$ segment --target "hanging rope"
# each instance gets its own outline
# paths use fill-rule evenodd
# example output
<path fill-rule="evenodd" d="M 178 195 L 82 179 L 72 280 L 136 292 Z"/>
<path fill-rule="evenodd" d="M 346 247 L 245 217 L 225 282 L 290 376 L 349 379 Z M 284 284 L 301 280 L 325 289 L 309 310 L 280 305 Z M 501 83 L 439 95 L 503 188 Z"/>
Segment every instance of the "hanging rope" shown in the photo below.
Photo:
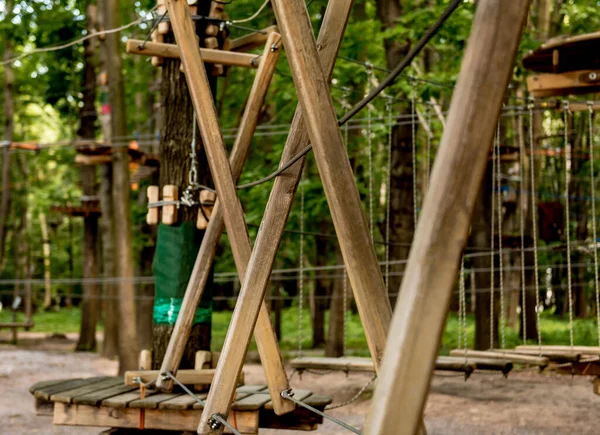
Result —
<path fill-rule="evenodd" d="M 348 299 L 348 276 L 347 269 L 344 264 L 343 289 L 343 353 L 344 357 L 347 353 L 347 344 L 348 322 L 348 312 L 349 308 Z M 348 124 L 344 124 L 344 134 L 343 138 L 346 151 L 348 154 L 349 142 L 349 133 Z M 344 95 L 344 103 L 346 103 L 349 96 L 347 90 Z"/>
<path fill-rule="evenodd" d="M 523 117 L 520 112 L 518 116 L 519 156 L 520 192 L 520 211 L 519 215 L 520 219 L 520 236 L 521 250 L 520 254 L 521 272 L 522 316 L 523 344 L 526 344 L 527 336 L 527 320 L 526 297 L 526 285 L 525 262 L 525 210 L 527 206 L 527 197 L 525 189 L 524 168 L 524 156 L 525 152 L 524 148 L 523 125 Z"/>
<path fill-rule="evenodd" d="M 490 349 L 494 348 L 495 339 L 495 203 L 494 199 L 496 184 L 496 147 L 495 144 L 492 148 L 492 175 L 491 198 L 491 220 L 490 261 Z"/>
<path fill-rule="evenodd" d="M 371 235 L 371 239 L 374 240 L 374 214 L 373 183 L 374 174 L 373 165 L 372 134 L 372 126 L 371 122 L 372 114 L 372 104 L 367 104 L 367 128 L 366 128 L 368 155 L 368 201 L 369 223 L 369 228 Z M 371 87 L 371 82 L 373 71 L 370 63 L 366 63 L 367 83 L 367 95 L 369 94 Z"/>
<path fill-rule="evenodd" d="M 497 158 L 496 167 L 497 175 L 496 179 L 497 185 L 497 190 L 496 194 L 497 202 L 498 224 L 498 238 L 499 272 L 500 309 L 500 321 L 501 343 L 501 348 L 505 349 L 506 342 L 505 335 L 505 326 L 506 320 L 504 291 L 503 280 L 503 243 L 502 239 L 503 235 L 503 201 L 501 189 L 501 164 L 500 141 L 500 124 L 498 123 L 496 138 L 496 160 Z"/>
<path fill-rule="evenodd" d="M 588 136 L 590 152 L 590 172 L 591 194 L 592 227 L 594 270 L 594 284 L 596 304 L 597 323 L 599 346 L 600 344 L 600 291 L 598 267 L 597 233 L 595 197 L 595 179 L 594 156 L 594 138 L 593 119 L 594 111 L 592 102 L 588 102 L 588 128 L 589 126 Z"/>
<path fill-rule="evenodd" d="M 569 220 L 570 216 L 569 207 L 569 191 L 570 177 L 571 161 L 570 156 L 571 150 L 571 146 L 569 142 L 569 101 L 563 101 L 564 123 L 564 135 L 565 157 L 565 235 L 567 247 L 567 266 L 568 288 L 569 318 L 570 347 L 574 347 L 574 335 L 573 312 L 572 278 L 571 252 L 570 233 L 570 227 Z"/>
<path fill-rule="evenodd" d="M 431 133 L 426 135 L 426 168 L 427 184 L 427 188 L 429 187 L 429 183 L 431 172 L 431 141 L 433 133 L 432 128 L 432 114 L 431 107 L 427 104 L 426 111 L 426 117 L 427 127 Z"/>
<path fill-rule="evenodd" d="M 305 192 L 304 185 L 301 181 L 300 186 L 300 232 L 301 230 L 300 238 L 299 261 L 298 295 L 298 356 L 302 357 L 303 333 L 303 310 L 304 288 L 304 222 Z"/>
<path fill-rule="evenodd" d="M 390 231 L 391 225 L 390 221 L 391 217 L 391 180 L 392 158 L 393 123 L 392 106 L 392 100 L 388 97 L 386 104 L 388 117 L 388 132 L 387 155 L 387 168 L 386 207 L 386 221 L 385 244 L 385 280 L 387 293 L 389 296 L 390 284 Z"/>
<path fill-rule="evenodd" d="M 537 335 L 540 357 L 541 355 L 542 338 L 541 333 L 541 313 L 539 281 L 538 260 L 537 222 L 537 202 L 535 176 L 535 144 L 533 131 L 534 117 L 533 110 L 535 105 L 535 101 L 532 97 L 528 102 L 529 120 L 529 136 L 530 158 L 530 173 L 531 195 L 532 234 L 534 259 L 534 277 L 535 285 L 536 307 L 536 323 Z"/>
<path fill-rule="evenodd" d="M 416 144 L 416 89 L 415 82 L 411 80 L 411 112 L 412 116 L 411 129 L 412 155 L 412 170 L 413 192 L 413 209 L 414 227 L 416 231 L 418 217 L 418 211 L 417 213 L 418 205 L 417 180 L 417 173 Z"/>
<path fill-rule="evenodd" d="M 467 350 L 468 346 L 467 333 L 466 310 L 466 293 L 465 278 L 464 259 L 464 255 L 461 260 L 461 264 L 459 282 L 459 341 L 458 339 L 460 349 L 461 341 L 463 341 L 465 353 L 465 364 L 467 361 Z"/>

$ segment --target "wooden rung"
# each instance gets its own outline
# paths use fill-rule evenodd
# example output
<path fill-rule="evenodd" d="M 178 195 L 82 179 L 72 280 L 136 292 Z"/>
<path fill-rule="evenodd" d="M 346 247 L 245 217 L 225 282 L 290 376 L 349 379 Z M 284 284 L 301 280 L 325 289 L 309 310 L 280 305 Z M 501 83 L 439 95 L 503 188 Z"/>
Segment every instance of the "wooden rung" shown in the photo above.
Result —
<path fill-rule="evenodd" d="M 578 71 L 559 74 L 542 74 L 531 76 L 527 78 L 528 91 L 535 97 L 561 96 L 575 94 L 592 93 L 600 91 L 600 70 L 586 70 L 584 71 Z"/>
<path fill-rule="evenodd" d="M 200 49 L 202 58 L 205 63 L 220 64 L 230 66 L 238 66 L 248 68 L 258 68 L 260 61 L 256 55 L 204 48 Z M 180 48 L 175 44 L 148 42 L 145 43 L 142 50 L 140 47 L 143 42 L 142 40 L 129 39 L 126 43 L 126 52 L 130 54 L 135 54 L 149 56 L 155 56 L 163 58 L 167 58 L 180 59 Z"/>
<path fill-rule="evenodd" d="M 341 358 L 329 357 L 302 357 L 291 360 L 291 364 L 292 368 L 302 370 L 302 369 L 325 370 L 355 371 L 364 372 L 374 372 L 374 365 L 371 358 L 350 357 Z"/>
<path fill-rule="evenodd" d="M 542 348 L 541 355 L 549 358 L 551 362 L 558 362 L 562 363 L 571 362 L 578 362 L 581 358 L 581 354 L 577 352 L 573 353 L 569 351 L 555 350 L 546 350 Z M 535 355 L 539 356 L 540 354 L 539 348 L 533 349 L 520 349 L 517 347 L 513 352 L 525 355 Z"/>
<path fill-rule="evenodd" d="M 179 370 L 176 375 L 177 379 L 184 384 L 188 385 L 199 384 L 211 384 L 215 371 L 216 370 L 210 369 L 204 370 Z M 133 380 L 138 377 L 142 382 L 147 383 L 156 380 L 159 374 L 159 370 L 141 370 L 139 371 L 126 371 L 124 377 L 124 382 L 126 386 L 132 386 L 139 385 L 139 382 Z"/>
<path fill-rule="evenodd" d="M 526 364 L 544 367 L 548 366 L 550 360 L 546 357 L 519 354 L 509 351 L 489 351 L 467 350 L 466 354 L 468 358 L 485 358 L 505 360 L 520 364 Z M 450 352 L 450 355 L 454 357 L 465 357 L 465 349 L 455 349 Z"/>
<path fill-rule="evenodd" d="M 146 217 L 146 221 L 148 225 L 157 225 L 159 220 L 159 211 L 158 207 L 147 208 L 148 210 Z M 147 197 L 149 203 L 154 202 L 159 202 L 159 186 L 148 186 L 147 191 Z"/>
<path fill-rule="evenodd" d="M 548 351 L 559 352 L 574 353 L 578 353 L 584 355 L 600 355 L 600 347 L 596 346 L 572 346 L 549 345 L 541 346 L 542 352 Z M 540 346 L 530 345 L 522 345 L 516 347 L 516 350 L 533 350 L 539 353 Z"/>
<path fill-rule="evenodd" d="M 261 46 L 264 45 L 270 33 L 278 31 L 277 26 L 271 26 L 257 32 L 240 37 L 231 41 L 231 50 L 240 52 L 243 51 L 248 51 Z"/>
<path fill-rule="evenodd" d="M 177 205 L 166 205 L 162 207 L 162 223 L 168 225 L 174 225 L 177 221 Z M 163 201 L 174 201 L 178 200 L 178 187 L 174 185 L 164 185 L 163 188 Z"/>

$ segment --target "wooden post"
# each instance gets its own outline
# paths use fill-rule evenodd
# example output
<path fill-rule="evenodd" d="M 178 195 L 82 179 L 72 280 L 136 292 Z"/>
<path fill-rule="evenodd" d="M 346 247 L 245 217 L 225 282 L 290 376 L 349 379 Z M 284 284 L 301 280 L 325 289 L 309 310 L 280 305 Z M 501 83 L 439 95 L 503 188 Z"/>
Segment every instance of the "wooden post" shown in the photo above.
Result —
<path fill-rule="evenodd" d="M 250 309 L 257 311 L 264 296 L 275 257 L 291 207 L 302 169 L 304 158 L 282 175 L 276 179 L 252 255 L 241 296 L 248 299 L 252 305 Z M 219 430 L 211 431 L 206 424 L 212 415 L 216 412 L 228 414 L 229 402 L 235 386 L 230 381 L 241 369 L 244 357 L 250 338 L 248 322 L 254 320 L 248 314 L 248 305 L 242 309 L 242 304 L 238 303 L 227 335 L 226 342 L 217 370 L 215 381 L 221 387 L 210 391 L 207 406 L 200 423 L 199 433 L 218 433 Z M 319 36 L 319 45 L 321 52 L 321 64 L 329 76 L 332 71 L 353 1 L 349 0 L 330 0 L 327 9 Z M 304 127 L 303 111 L 298 107 L 292 123 L 281 161 L 286 162 L 308 144 L 309 139 Z M 216 213 L 215 208 L 209 229 Z"/>
<path fill-rule="evenodd" d="M 366 426 L 366 434 L 414 434 L 418 429 L 428 390 L 462 253 L 467 237 L 473 208 L 484 172 L 506 89 L 513 67 L 514 58 L 529 5 L 529 0 L 514 0 L 509 9 L 501 0 L 480 0 L 478 4 L 470 40 L 463 60 L 461 72 L 451 105 L 447 128 L 444 133 L 433 170 L 431 181 L 413 243 L 390 331 L 380 378 Z"/>
<path fill-rule="evenodd" d="M 237 195 L 232 172 L 227 156 L 206 74 L 200 53 L 196 43 L 192 20 L 187 11 L 185 2 L 181 0 L 166 0 L 174 33 L 181 51 L 182 60 L 191 96 L 197 115 L 199 128 L 204 142 L 211 171 L 220 202 L 223 206 L 223 218 L 239 274 L 243 278 L 251 250 L 251 246 L 240 201 Z M 257 341 L 264 363 L 265 372 L 275 410 L 278 414 L 288 412 L 294 409 L 293 404 L 288 403 L 280 397 L 280 392 L 288 387 L 287 377 L 282 363 L 276 338 L 271 325 L 266 305 L 263 304 L 263 323 L 266 330 L 257 332 Z M 239 372 L 230 381 L 236 383 Z M 206 233 L 203 242 L 207 242 Z M 216 210 L 212 212 L 216 215 Z"/>

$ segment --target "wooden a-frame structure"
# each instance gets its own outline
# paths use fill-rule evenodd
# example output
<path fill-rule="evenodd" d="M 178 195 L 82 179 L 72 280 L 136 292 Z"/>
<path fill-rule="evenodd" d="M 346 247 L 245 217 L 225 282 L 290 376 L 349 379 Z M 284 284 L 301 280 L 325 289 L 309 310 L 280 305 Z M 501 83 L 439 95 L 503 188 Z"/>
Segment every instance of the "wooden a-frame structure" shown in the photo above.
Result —
<path fill-rule="evenodd" d="M 368 433 L 411 434 L 418 431 L 433 366 L 461 253 L 466 239 L 475 198 L 479 188 L 523 24 L 530 0 L 513 0 L 509 5 L 498 0 L 483 0 L 478 3 L 472 38 L 469 43 L 431 183 L 415 238 L 393 323 L 392 314 L 347 155 L 343 145 L 327 83 L 341 42 L 352 4 L 352 0 L 330 0 L 318 41 L 314 39 L 306 7 L 302 0 L 271 0 L 274 9 L 300 101 L 282 157 L 283 164 L 311 143 L 375 366 L 382 377 L 367 426 Z M 227 229 L 242 287 L 198 430 L 202 434 L 221 434 L 224 428 L 213 419 L 214 414 L 227 415 L 253 330 L 256 336 L 276 414 L 288 413 L 295 406 L 279 396 L 288 384 L 264 302 L 265 292 L 302 169 L 303 158 L 276 180 L 252 251 L 235 185 L 241 167 L 228 162 L 200 51 L 196 45 L 192 22 L 183 0 L 166 1 L 218 196 L 218 202 L 206 232 L 217 239 L 223 226 Z M 202 286 L 189 288 L 161 372 L 177 370 L 181 350 L 187 338 L 193 310 L 202 292 Z M 171 386 L 168 379 L 159 377 L 157 385 L 165 390 Z M 207 274 L 205 265 L 197 262 L 194 275 Z M 206 236 L 199 255 L 212 249 Z M 392 332 L 386 348 L 386 336 L 391 326 Z M 379 366 L 385 350 L 385 360 L 381 371 Z M 193 283 L 202 283 L 202 279 L 192 278 Z"/>

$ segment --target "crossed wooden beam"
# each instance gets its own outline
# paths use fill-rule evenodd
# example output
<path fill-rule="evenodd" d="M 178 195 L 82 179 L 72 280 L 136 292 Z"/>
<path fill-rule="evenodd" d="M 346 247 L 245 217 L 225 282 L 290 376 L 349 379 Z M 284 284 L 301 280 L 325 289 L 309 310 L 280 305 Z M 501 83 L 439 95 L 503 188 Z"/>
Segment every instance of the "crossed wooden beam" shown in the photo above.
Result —
<path fill-rule="evenodd" d="M 300 101 L 282 157 L 285 164 L 311 141 L 316 161 L 375 367 L 385 379 L 378 386 L 366 433 L 413 434 L 419 430 L 430 378 L 460 258 L 468 232 L 475 199 L 480 185 L 512 65 L 529 0 L 514 0 L 507 10 L 500 0 L 481 0 L 478 4 L 473 33 L 468 47 L 427 197 L 412 249 L 393 324 L 391 310 L 351 168 L 345 150 L 327 85 L 349 16 L 352 0 L 330 0 L 318 39 L 314 39 L 307 11 L 303 0 L 271 0 Z M 197 46 L 193 24 L 184 0 L 167 0 L 167 5 L 218 196 L 161 370 L 176 372 L 190 330 L 194 312 L 203 290 L 223 226 L 227 229 L 242 286 L 198 430 L 200 434 L 221 434 L 224 428 L 214 422 L 214 414 L 227 416 L 253 331 L 257 342 L 275 412 L 281 414 L 292 411 L 294 404 L 280 397 L 289 386 L 264 299 L 275 258 L 301 174 L 304 157 L 275 180 L 255 244 L 252 250 L 242 210 L 235 188 L 255 125 L 248 124 L 248 141 L 241 140 L 228 160 L 200 51 Z M 272 48 L 272 40 L 267 45 L 253 88 L 261 81 L 261 69 Z M 171 387 L 170 380 L 159 377 L 156 385 L 164 390 Z M 386 349 L 386 335 L 391 326 L 393 331 Z M 263 101 L 258 98 L 252 110 L 258 110 Z M 385 363 L 380 365 L 385 349 Z"/>

